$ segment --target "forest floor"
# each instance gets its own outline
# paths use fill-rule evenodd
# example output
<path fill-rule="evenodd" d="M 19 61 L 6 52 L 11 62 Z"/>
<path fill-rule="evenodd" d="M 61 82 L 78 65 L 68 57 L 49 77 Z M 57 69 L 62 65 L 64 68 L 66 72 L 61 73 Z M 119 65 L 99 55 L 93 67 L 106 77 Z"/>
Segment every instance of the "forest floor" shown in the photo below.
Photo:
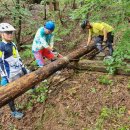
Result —
<path fill-rule="evenodd" d="M 15 119 L 11 117 L 10 112 L 8 105 L 1 108 L 0 113 L 0 129 L 3 130 L 130 130 L 130 91 L 128 91 L 129 81 L 130 81 L 130 77 L 126 76 L 113 75 L 115 76 L 104 74 L 104 73 L 85 71 L 77 71 L 69 69 L 63 69 L 60 74 L 54 74 L 48 78 L 46 83 L 40 83 L 38 92 L 30 92 L 26 93 L 19 97 L 15 100 L 17 108 L 26 115 L 20 120 Z M 81 41 L 80 42 L 81 38 L 77 40 L 77 39 L 81 34 L 81 30 L 78 30 L 77 28 L 71 32 L 69 36 L 68 35 L 63 38 L 64 44 L 59 44 L 58 48 L 65 56 L 69 52 L 71 48 L 70 39 L 76 43 L 74 44 L 81 43 L 78 47 L 80 46 L 84 46 L 85 41 Z M 104 81 L 101 77 L 107 77 L 109 78 Z M 45 97 L 47 101 L 42 102 Z M 38 94 L 40 92 L 40 100 Z M 42 92 L 44 93 L 42 96 Z"/>
<path fill-rule="evenodd" d="M 48 98 L 47 98 L 46 102 L 42 103 L 35 102 L 32 107 L 28 104 L 31 102 L 31 95 L 35 95 L 35 93 L 26 93 L 18 98 L 17 97 L 16 102 L 17 106 L 21 106 L 22 110 L 25 114 L 24 118 L 20 120 L 15 119 L 11 117 L 9 109 L 7 105 L 2 108 L 0 117 L 1 121 L 0 125 L 2 130 L 130 130 L 130 112 L 129 114 L 130 107 L 130 93 L 127 89 L 129 82 L 129 78 L 125 76 L 110 76 L 108 80 L 112 80 L 110 85 L 101 84 L 99 80 L 101 76 L 106 76 L 106 74 L 97 72 L 80 71 L 76 72 L 72 70 L 62 70 L 62 73 L 58 75 L 56 73 L 50 77 L 48 86 L 49 86 Z"/>

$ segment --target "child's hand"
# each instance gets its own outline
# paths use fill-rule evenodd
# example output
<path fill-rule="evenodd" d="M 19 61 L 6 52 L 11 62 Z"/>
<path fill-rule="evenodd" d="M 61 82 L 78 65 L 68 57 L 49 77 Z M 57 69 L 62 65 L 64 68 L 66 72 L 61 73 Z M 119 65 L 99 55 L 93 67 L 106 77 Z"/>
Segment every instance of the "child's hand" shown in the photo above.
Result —
<path fill-rule="evenodd" d="M 1 84 L 2 86 L 6 86 L 8 83 L 8 81 L 6 77 L 2 77 L 1 80 Z"/>
<path fill-rule="evenodd" d="M 53 48 L 49 46 L 47 49 L 50 49 L 48 50 L 53 51 Z"/>

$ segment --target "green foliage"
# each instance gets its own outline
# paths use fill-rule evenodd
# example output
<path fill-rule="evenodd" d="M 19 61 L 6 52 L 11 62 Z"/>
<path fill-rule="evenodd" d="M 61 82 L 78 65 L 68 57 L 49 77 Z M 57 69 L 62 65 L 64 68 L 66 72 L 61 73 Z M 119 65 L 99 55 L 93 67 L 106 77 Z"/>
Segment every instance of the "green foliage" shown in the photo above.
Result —
<path fill-rule="evenodd" d="M 111 85 L 113 83 L 112 79 L 111 81 L 107 75 L 102 75 L 104 76 L 100 76 L 98 79 L 99 83 L 102 84 L 107 85 Z"/>
<path fill-rule="evenodd" d="M 119 130 L 130 130 L 130 128 L 126 126 L 123 126 L 118 129 Z"/>
<path fill-rule="evenodd" d="M 21 58 L 24 60 L 26 60 L 30 58 L 33 58 L 33 55 L 31 49 L 27 49 L 25 50 L 21 53 L 20 54 Z"/>
<path fill-rule="evenodd" d="M 37 102 L 42 103 L 46 100 L 47 97 L 46 94 L 48 92 L 48 88 L 46 87 L 40 87 L 36 89 L 36 92 L 38 96 L 37 97 Z"/>
<path fill-rule="evenodd" d="M 4 128 L 3 127 L 0 123 L 0 129 Z"/>
<path fill-rule="evenodd" d="M 34 103 L 39 102 L 39 103 L 43 103 L 47 98 L 48 86 L 47 88 L 48 84 L 47 82 L 45 83 L 41 83 L 39 87 L 35 88 L 35 90 L 31 89 L 33 90 L 29 90 L 30 96 L 30 98 L 29 105 L 27 106 L 32 107 Z"/>
<path fill-rule="evenodd" d="M 125 29 L 127 28 L 123 29 L 122 34 L 123 32 L 123 35 L 119 42 L 118 42 L 115 51 L 114 49 L 113 58 L 111 59 L 105 60 L 104 62 L 107 67 L 107 71 L 108 70 L 110 74 L 114 74 L 116 72 L 117 68 L 121 67 L 125 69 L 126 67 L 127 66 L 128 66 L 126 62 L 123 61 L 126 59 L 130 59 L 130 43 L 129 45 L 130 41 L 129 35 L 130 33 L 130 29 Z M 128 70 L 126 69 L 126 71 L 130 71 Z"/>
<path fill-rule="evenodd" d="M 129 90 L 130 88 L 130 80 L 127 87 Z"/>
<path fill-rule="evenodd" d="M 15 124 L 11 123 L 9 125 L 9 130 L 17 130 Z"/>
<path fill-rule="evenodd" d="M 31 99 L 28 103 L 27 101 L 27 104 L 25 104 L 26 109 L 31 109 L 32 108 L 34 104 L 33 103 Z"/>
<path fill-rule="evenodd" d="M 97 91 L 95 87 L 92 87 L 90 91 L 93 93 L 96 93 Z"/>
<path fill-rule="evenodd" d="M 110 109 L 106 107 L 102 108 L 100 115 L 96 122 L 95 127 L 96 127 L 95 130 L 98 130 L 103 129 L 103 124 L 106 119 L 110 117 L 112 113 L 111 109 Z"/>
<path fill-rule="evenodd" d="M 118 108 L 113 108 L 103 107 L 101 110 L 99 117 L 96 122 L 95 127 L 95 129 L 93 130 L 102 130 L 103 128 L 104 122 L 107 120 L 115 121 L 115 119 L 123 117 L 126 110 L 126 107 L 125 106 L 121 106 L 121 107 L 117 109 Z M 125 128 L 126 127 L 122 127 L 120 128 Z M 120 130 L 122 129 L 118 129 Z"/>
<path fill-rule="evenodd" d="M 30 34 L 34 35 L 33 34 L 33 31 L 35 26 L 34 25 L 39 22 L 33 20 L 31 12 L 26 8 L 25 8 L 23 3 L 19 0 L 20 1 L 12 0 L 10 2 L 10 3 L 7 1 L 2 1 L 0 7 L 5 11 L 1 11 L 0 16 L 1 17 L 5 17 L 5 16 L 9 18 L 10 22 L 17 30 L 16 34 L 15 36 L 18 49 L 20 49 L 21 41 L 22 38 L 20 37 L 24 37 Z M 24 27 L 23 29 L 23 25 L 24 23 Z"/>
<path fill-rule="evenodd" d="M 120 117 L 124 116 L 126 109 L 126 108 L 127 107 L 123 106 L 119 108 L 117 114 L 116 112 L 117 117 Z"/>
<path fill-rule="evenodd" d="M 75 46 L 75 43 L 73 42 L 66 42 L 64 45 L 64 47 L 65 45 L 68 50 L 72 50 Z"/>
<path fill-rule="evenodd" d="M 119 2 L 111 0 L 84 0 L 83 2 L 83 6 L 80 7 L 75 10 L 71 11 L 69 14 L 71 19 L 78 19 L 83 20 L 87 18 L 89 18 L 90 21 L 103 21 L 109 23 L 114 26 L 117 27 L 117 25 L 123 22 L 124 22 L 124 20 L 130 16 L 130 1 L 124 0 L 122 0 Z"/>
<path fill-rule="evenodd" d="M 110 116 L 111 112 L 111 110 L 109 108 L 105 107 L 103 108 L 102 108 L 101 112 L 100 117 L 104 119 Z"/>
<path fill-rule="evenodd" d="M 22 20 L 22 21 L 26 22 L 25 21 L 31 22 L 29 18 L 33 17 L 32 16 L 31 12 L 26 8 L 23 7 L 22 3 L 19 3 L 15 0 L 11 0 L 11 3 L 13 4 L 10 5 L 9 6 L 7 1 L 3 2 L 2 1 L 1 7 L 5 8 L 6 10 L 5 14 L 10 17 L 12 18 L 12 20 L 17 27 L 19 18 L 20 16 Z M 10 7 L 12 8 L 9 8 Z"/>

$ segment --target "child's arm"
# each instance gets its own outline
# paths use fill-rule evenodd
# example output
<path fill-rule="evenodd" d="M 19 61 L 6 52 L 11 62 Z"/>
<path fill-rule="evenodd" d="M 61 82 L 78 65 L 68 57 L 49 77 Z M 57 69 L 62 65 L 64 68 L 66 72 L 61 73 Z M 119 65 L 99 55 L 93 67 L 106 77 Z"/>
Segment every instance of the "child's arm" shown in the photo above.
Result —
<path fill-rule="evenodd" d="M 50 46 L 53 50 L 54 42 L 54 36 L 52 36 L 50 42 Z"/>
<path fill-rule="evenodd" d="M 22 68 L 23 73 L 25 74 L 29 73 L 28 72 L 24 65 L 20 56 L 18 52 L 18 50 L 15 44 L 13 42 L 14 47 L 13 45 L 14 49 L 13 47 L 14 50 L 12 51 L 14 51 L 16 56 L 19 60 L 19 62 Z"/>
<path fill-rule="evenodd" d="M 53 35 L 51 38 L 50 43 L 52 44 L 48 44 L 46 40 L 45 31 L 44 33 L 43 29 L 39 29 L 40 41 L 42 43 L 42 47 L 45 48 L 49 49 L 51 52 L 53 49 L 53 43 L 54 45 L 53 40 Z"/>
<path fill-rule="evenodd" d="M 4 53 L 0 48 L 0 71 L 1 77 L 5 77 L 8 78 L 8 75 L 5 68 L 4 57 Z"/>

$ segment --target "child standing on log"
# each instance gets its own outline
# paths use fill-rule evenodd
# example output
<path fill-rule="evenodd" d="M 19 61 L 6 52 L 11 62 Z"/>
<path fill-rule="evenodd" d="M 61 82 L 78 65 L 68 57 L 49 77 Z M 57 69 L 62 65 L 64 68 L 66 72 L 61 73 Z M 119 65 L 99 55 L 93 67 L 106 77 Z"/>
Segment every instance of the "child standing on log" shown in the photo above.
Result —
<path fill-rule="evenodd" d="M 21 60 L 17 49 L 16 46 L 13 42 L 13 36 L 15 29 L 13 26 L 7 23 L 1 23 L 0 26 L 0 31 L 2 39 L 2 41 L 0 43 L 0 70 L 1 80 L 1 84 L 4 88 L 9 82 L 11 82 L 21 77 L 22 76 L 27 73 L 27 71 L 24 66 Z M 11 110 L 11 115 L 16 118 L 19 119 L 21 119 L 22 118 L 24 114 L 16 110 L 14 102 L 14 100 L 13 100 L 8 103 Z"/>
<path fill-rule="evenodd" d="M 44 26 L 39 28 L 37 32 L 36 33 L 35 37 L 33 41 L 32 50 L 32 52 L 36 60 L 36 64 L 37 63 L 39 67 L 43 67 L 45 65 L 44 58 L 46 58 L 52 61 L 54 61 L 57 57 L 60 58 L 63 56 L 58 53 L 56 51 L 55 53 L 53 47 L 54 43 L 53 38 L 54 40 L 54 37 L 52 33 L 54 31 L 55 27 L 55 23 L 53 21 L 49 21 L 47 22 L 46 22 Z"/>

